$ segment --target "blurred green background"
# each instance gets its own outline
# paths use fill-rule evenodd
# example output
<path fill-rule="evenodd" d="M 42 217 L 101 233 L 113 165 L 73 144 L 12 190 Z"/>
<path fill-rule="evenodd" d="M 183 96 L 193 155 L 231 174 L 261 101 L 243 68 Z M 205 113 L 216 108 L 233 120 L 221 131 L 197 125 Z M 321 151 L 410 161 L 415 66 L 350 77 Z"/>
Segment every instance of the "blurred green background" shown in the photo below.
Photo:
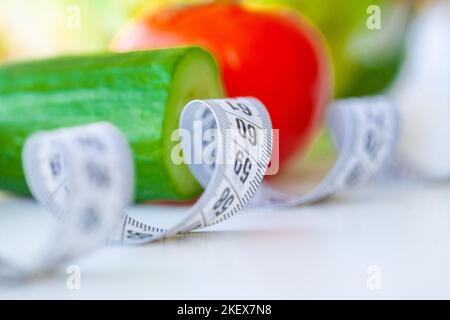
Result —
<path fill-rule="evenodd" d="M 333 60 L 335 75 L 335 92 L 337 97 L 368 95 L 383 91 L 393 79 L 402 61 L 406 26 L 411 14 L 410 8 L 412 1 L 376 0 L 242 0 L 246 5 L 262 7 L 278 7 L 282 6 L 297 10 L 303 14 L 321 30 L 327 40 Z M 37 0 L 32 1 L 20 0 L 0 0 L 0 61 L 22 59 L 72 53 L 103 51 L 107 49 L 112 38 L 131 18 L 139 16 L 162 5 L 200 3 L 209 1 L 193 0 Z M 382 28 L 372 30 L 367 27 L 368 9 L 372 5 L 378 5 L 381 9 Z"/>

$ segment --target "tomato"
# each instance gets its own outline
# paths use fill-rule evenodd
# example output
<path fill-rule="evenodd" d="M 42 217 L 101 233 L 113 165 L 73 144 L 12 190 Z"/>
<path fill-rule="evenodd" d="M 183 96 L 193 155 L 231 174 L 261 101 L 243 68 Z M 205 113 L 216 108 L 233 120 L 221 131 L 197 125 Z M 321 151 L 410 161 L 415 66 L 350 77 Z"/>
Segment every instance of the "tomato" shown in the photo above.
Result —
<path fill-rule="evenodd" d="M 300 151 L 304 150 L 323 116 L 328 101 L 332 93 L 331 67 L 326 49 L 320 34 L 301 17 L 292 11 L 266 11 L 251 9 L 238 4 L 217 2 L 202 5 L 169 7 L 144 17 L 126 27 L 113 43 L 113 49 L 123 51 L 192 44 L 201 46 L 211 51 L 216 57 L 221 67 L 226 91 L 229 96 L 254 96 L 261 100 L 267 107 L 271 116 L 274 128 L 279 129 L 279 154 L 280 164 Z"/>

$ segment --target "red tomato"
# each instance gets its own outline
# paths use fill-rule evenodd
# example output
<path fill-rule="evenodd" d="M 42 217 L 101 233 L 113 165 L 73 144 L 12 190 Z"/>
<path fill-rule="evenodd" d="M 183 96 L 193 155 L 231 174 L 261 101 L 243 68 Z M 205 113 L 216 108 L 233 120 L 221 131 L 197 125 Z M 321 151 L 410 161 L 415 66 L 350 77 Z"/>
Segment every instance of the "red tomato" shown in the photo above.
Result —
<path fill-rule="evenodd" d="M 253 96 L 259 98 L 267 107 L 271 116 L 274 128 L 279 129 L 280 145 L 280 164 L 297 152 L 304 149 L 321 119 L 332 92 L 331 69 L 326 50 L 319 33 L 294 12 L 288 11 L 263 11 L 246 8 L 238 4 L 213 3 L 193 6 L 179 6 L 165 9 L 131 24 L 119 35 L 113 45 L 113 49 L 123 51 L 192 44 L 201 46 L 211 51 L 216 57 L 222 69 L 225 87 L 229 96 Z"/>

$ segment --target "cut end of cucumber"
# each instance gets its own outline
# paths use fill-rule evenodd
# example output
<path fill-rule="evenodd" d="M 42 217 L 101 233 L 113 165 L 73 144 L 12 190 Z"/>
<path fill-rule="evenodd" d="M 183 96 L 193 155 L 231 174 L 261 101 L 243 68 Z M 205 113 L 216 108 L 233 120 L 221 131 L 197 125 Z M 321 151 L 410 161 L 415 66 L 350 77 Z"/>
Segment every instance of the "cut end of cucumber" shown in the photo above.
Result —
<path fill-rule="evenodd" d="M 164 159 L 166 167 L 175 188 L 178 192 L 181 199 L 186 200 L 191 199 L 197 196 L 202 192 L 202 188 L 190 171 L 187 165 L 183 164 L 176 164 L 172 161 L 171 156 L 172 150 L 180 141 L 171 141 L 172 134 L 179 126 L 179 118 L 182 110 L 189 101 L 197 99 L 203 99 L 220 98 L 224 95 L 216 62 L 212 55 L 206 51 L 200 48 L 191 48 L 188 53 L 178 63 L 176 67 L 169 98 L 164 119 L 163 138 Z"/>

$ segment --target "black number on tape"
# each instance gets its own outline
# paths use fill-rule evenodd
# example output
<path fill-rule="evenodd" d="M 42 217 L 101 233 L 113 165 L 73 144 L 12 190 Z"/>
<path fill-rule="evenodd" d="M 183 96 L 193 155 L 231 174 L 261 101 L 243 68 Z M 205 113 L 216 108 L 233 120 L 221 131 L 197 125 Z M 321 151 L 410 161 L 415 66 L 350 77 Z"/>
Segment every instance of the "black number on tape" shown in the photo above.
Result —
<path fill-rule="evenodd" d="M 248 178 L 249 174 L 252 167 L 252 164 L 249 158 L 247 156 L 244 161 L 244 156 L 243 152 L 239 150 L 236 155 L 236 158 L 234 166 L 234 170 L 235 174 L 239 177 L 240 175 L 240 182 L 245 183 Z M 242 171 L 242 176 L 241 174 Z"/>
<path fill-rule="evenodd" d="M 378 139 L 377 138 L 376 132 L 372 130 L 368 132 L 366 137 L 365 148 L 372 160 L 376 159 L 382 147 L 382 142 Z"/>
<path fill-rule="evenodd" d="M 135 239 L 140 240 L 150 238 L 152 237 L 152 235 L 147 233 L 143 233 L 131 230 L 127 230 L 127 235 L 125 236 L 129 239 Z"/>
<path fill-rule="evenodd" d="M 92 183 L 99 187 L 108 187 L 110 184 L 110 176 L 107 168 L 100 165 L 94 162 L 89 161 L 88 163 L 87 161 L 86 167 L 87 173 L 89 178 Z"/>
<path fill-rule="evenodd" d="M 241 136 L 245 139 L 248 139 L 251 144 L 255 146 L 257 143 L 257 135 L 256 128 L 251 124 L 250 123 L 246 124 L 243 119 L 237 118 L 236 117 L 236 122 L 238 131 Z"/>
<path fill-rule="evenodd" d="M 218 201 L 214 204 L 213 209 L 214 210 L 216 210 L 214 215 L 218 216 L 225 212 L 230 206 L 233 203 L 234 199 L 234 195 L 231 194 L 230 189 L 229 187 L 226 187 L 222 193 L 222 194 Z"/>
<path fill-rule="evenodd" d="M 226 102 L 232 109 L 237 111 L 241 111 L 245 114 L 249 116 L 252 116 L 252 113 L 249 107 L 246 105 L 242 103 L 237 103 L 237 107 L 232 104 L 231 102 L 227 101 Z"/>
<path fill-rule="evenodd" d="M 55 176 L 55 177 L 59 175 L 61 171 L 61 159 L 59 154 L 56 154 L 52 156 L 50 160 L 50 168 L 53 176 Z"/>

